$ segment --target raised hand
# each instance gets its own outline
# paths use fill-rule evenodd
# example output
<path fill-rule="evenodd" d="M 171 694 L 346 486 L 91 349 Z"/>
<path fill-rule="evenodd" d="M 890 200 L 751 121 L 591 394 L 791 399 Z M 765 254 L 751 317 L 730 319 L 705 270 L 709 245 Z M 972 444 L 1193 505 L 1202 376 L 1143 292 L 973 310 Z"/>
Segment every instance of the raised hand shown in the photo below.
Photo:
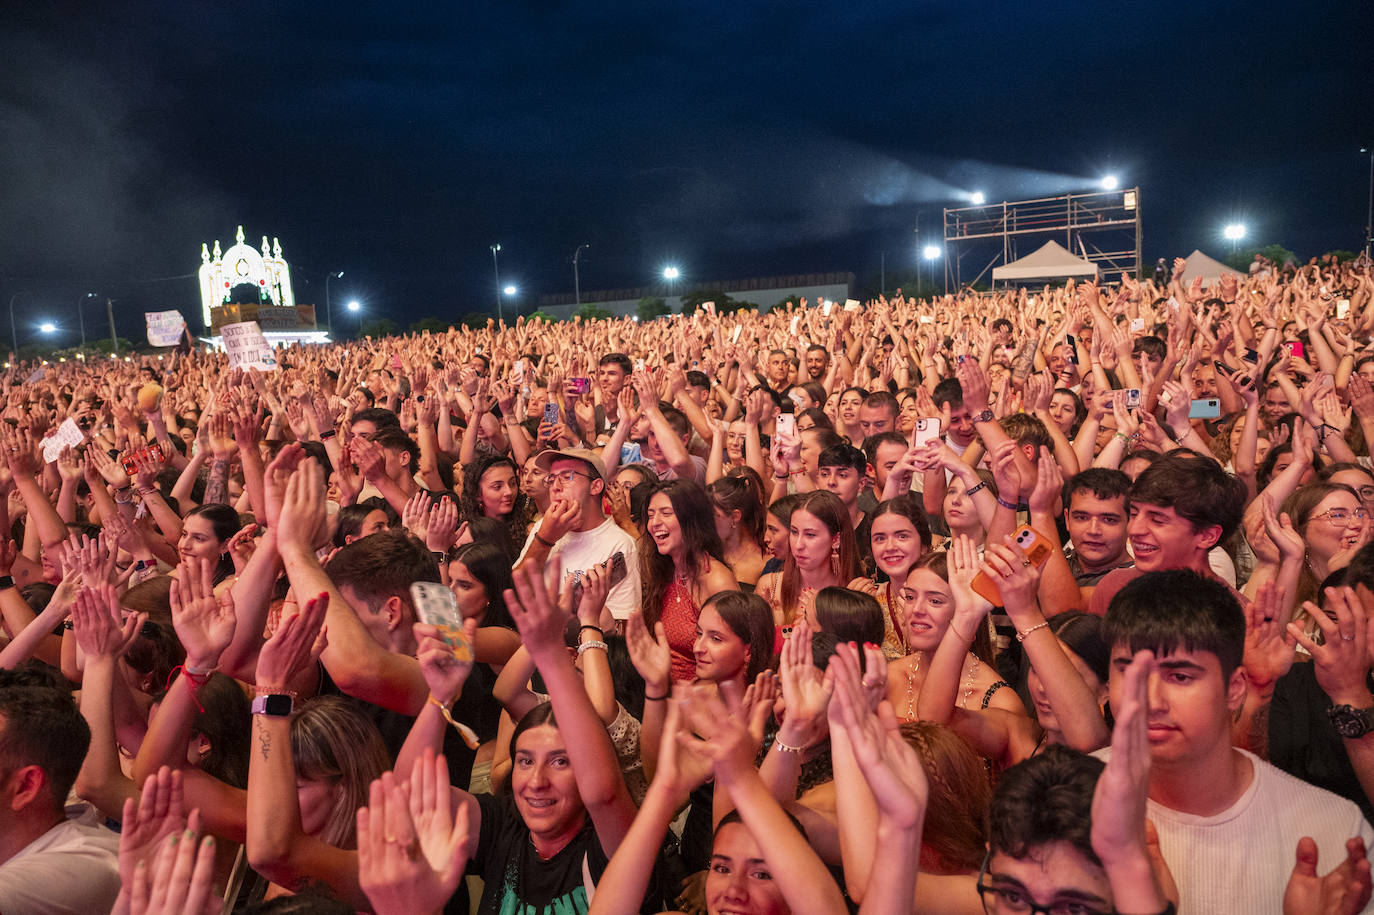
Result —
<path fill-rule="evenodd" d="M 119 871 L 122 885 L 132 887 L 135 870 L 151 862 L 166 837 L 189 827 L 185 814 L 181 772 L 164 766 L 145 780 L 139 798 L 126 798 L 123 808 L 122 825 L 119 842 Z M 198 815 L 193 811 L 194 822 L 189 825 L 192 830 L 199 830 Z"/>
<path fill-rule="evenodd" d="M 1276 581 L 1270 580 L 1261 585 L 1253 602 L 1242 601 L 1242 607 L 1246 620 L 1246 629 L 1242 665 L 1249 682 L 1263 689 L 1271 685 L 1291 668 L 1294 660 L 1296 640 L 1291 634 L 1285 636 L 1286 615 L 1282 611 L 1283 602 Z"/>
<path fill-rule="evenodd" d="M 123 617 L 114 588 L 108 584 L 98 587 L 84 587 L 77 595 L 71 614 L 78 645 L 87 656 L 93 658 L 102 657 L 117 658 L 123 655 L 133 643 L 146 619 L 146 614 L 133 614 Z"/>
<path fill-rule="evenodd" d="M 414 536 L 420 540 L 424 540 L 427 534 L 432 511 L 429 493 L 419 489 L 405 504 L 402 514 L 403 526 Z"/>
<path fill-rule="evenodd" d="M 820 736 L 833 688 L 813 662 L 812 653 L 812 628 L 805 618 L 798 620 L 790 637 L 784 640 L 778 673 L 785 713 L 778 736 L 779 741 L 793 747 L 805 747 Z"/>
<path fill-rule="evenodd" d="M 215 840 L 211 835 L 199 840 L 196 829 L 189 829 L 169 835 L 161 844 L 151 865 L 142 862 L 135 868 L 132 888 L 128 890 L 130 915 L 214 915 L 222 909 L 222 901 L 212 893 L 215 868 Z"/>
<path fill-rule="evenodd" d="M 304 549 L 313 546 L 325 516 L 325 505 L 322 468 L 313 458 L 301 462 L 290 477 L 279 509 L 276 525 L 279 546 L 295 545 Z"/>
<path fill-rule="evenodd" d="M 476 642 L 477 622 L 475 618 L 469 618 L 464 621 L 462 636 L 467 642 L 467 650 L 461 653 L 447 634 L 436 626 L 420 623 L 413 624 L 413 631 L 418 643 L 418 659 L 422 673 L 434 698 L 447 707 L 458 696 L 473 667 L 472 645 Z"/>
<path fill-rule="evenodd" d="M 180 641 L 186 650 L 186 666 L 202 673 L 217 667 L 221 655 L 231 642 L 235 631 L 236 618 L 232 595 L 228 589 L 216 597 L 213 584 L 214 564 L 210 559 L 187 559 L 178 566 L 178 577 L 172 579 L 169 596 L 173 626 Z"/>
<path fill-rule="evenodd" d="M 671 652 L 662 621 L 655 624 L 655 634 L 651 635 L 648 631 L 641 612 L 636 610 L 628 619 L 626 625 L 626 646 L 633 664 L 645 683 L 647 691 L 651 691 L 653 695 L 662 695 L 669 687 L 671 680 Z"/>
<path fill-rule="evenodd" d="M 543 653 L 563 650 L 563 633 L 567 618 L 547 592 L 541 570 L 528 563 L 524 563 L 512 572 L 514 590 L 507 589 L 504 596 L 525 646 L 536 659 Z"/>
<path fill-rule="evenodd" d="M 277 692 L 284 691 L 295 676 L 320 657 L 327 644 L 324 622 L 329 602 L 328 592 L 322 592 L 319 596 L 307 600 L 295 614 L 283 614 L 275 630 L 260 649 L 254 682 L 259 689 Z"/>
<path fill-rule="evenodd" d="M 1036 469 L 1036 481 L 1027 500 L 1031 513 L 1056 514 L 1062 505 L 1063 474 L 1050 448 L 1042 446 Z"/>
<path fill-rule="evenodd" d="M 359 883 L 377 915 L 406 915 L 441 910 L 459 885 L 472 846 L 467 814 L 461 807 L 454 817 L 446 760 L 427 747 L 412 769 L 408 785 L 399 782 L 394 773 L 387 773 L 370 785 L 369 805 L 357 811 L 357 838 L 359 862 Z"/>
<path fill-rule="evenodd" d="M 430 510 L 424 537 L 427 547 L 432 552 L 447 553 L 452 547 L 457 537 L 458 519 L 458 506 L 447 496 L 443 496 Z"/>
<path fill-rule="evenodd" d="M 1319 858 L 1317 845 L 1311 837 L 1301 837 L 1296 848 L 1296 862 L 1285 891 L 1283 902 L 1283 915 L 1354 915 L 1364 910 L 1371 897 L 1371 868 L 1362 837 L 1354 837 L 1347 840 L 1345 860 L 1325 876 L 1319 877 L 1316 870 Z"/>
<path fill-rule="evenodd" d="M 1363 707 L 1368 704 L 1370 695 L 1366 678 L 1370 668 L 1371 623 L 1366 617 L 1361 600 L 1350 587 L 1326 588 L 1325 597 L 1331 616 L 1310 602 L 1304 602 L 1304 608 L 1324 635 L 1320 645 L 1296 623 L 1287 623 L 1287 632 L 1290 639 L 1303 646 L 1312 656 L 1317 681 L 1334 703 Z"/>
<path fill-rule="evenodd" d="M 989 543 L 985 546 L 983 569 L 996 583 L 1008 613 L 1015 619 L 1018 615 L 1038 608 L 1037 594 L 1041 571 L 1012 539 L 1011 535 L 1006 535 L 1004 544 Z"/>
<path fill-rule="evenodd" d="M 922 825 L 929 798 L 929 787 L 920 758 L 901 734 L 900 725 L 890 703 L 883 698 L 875 712 L 868 703 L 868 693 L 860 677 L 858 650 L 851 644 L 841 644 L 831 660 L 827 676 L 834 686 L 831 720 L 843 727 L 848 738 L 856 761 L 862 771 L 881 813 L 901 828 L 916 829 Z M 863 676 L 872 676 L 871 670 Z"/>

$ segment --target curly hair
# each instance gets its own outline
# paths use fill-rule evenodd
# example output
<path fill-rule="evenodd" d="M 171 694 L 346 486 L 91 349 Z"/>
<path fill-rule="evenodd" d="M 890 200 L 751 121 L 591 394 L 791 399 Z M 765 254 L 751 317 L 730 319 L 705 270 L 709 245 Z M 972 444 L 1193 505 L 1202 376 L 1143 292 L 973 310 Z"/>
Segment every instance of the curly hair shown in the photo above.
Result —
<path fill-rule="evenodd" d="M 482 517 L 484 513 L 481 505 L 480 488 L 482 479 L 489 470 L 499 467 L 508 467 L 515 476 L 516 495 L 510 516 L 500 519 L 509 526 L 512 542 L 523 543 L 526 537 L 529 525 L 534 515 L 533 500 L 520 490 L 520 470 L 512 459 L 503 455 L 488 454 L 479 457 L 464 470 L 462 491 L 459 498 L 461 517 L 466 520 Z"/>

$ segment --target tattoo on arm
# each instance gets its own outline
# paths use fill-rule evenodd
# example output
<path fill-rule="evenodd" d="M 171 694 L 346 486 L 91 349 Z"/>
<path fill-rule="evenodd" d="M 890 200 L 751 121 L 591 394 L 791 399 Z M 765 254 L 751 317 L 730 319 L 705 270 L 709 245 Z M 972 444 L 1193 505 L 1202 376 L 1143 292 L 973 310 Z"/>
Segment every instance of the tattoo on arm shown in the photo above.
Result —
<path fill-rule="evenodd" d="M 204 504 L 228 504 L 228 486 L 229 464 L 227 460 L 216 459 L 212 463 L 205 490 L 204 499 Z"/>
<path fill-rule="evenodd" d="M 269 759 L 269 754 L 271 742 L 271 735 L 264 729 L 259 730 L 259 741 L 261 757 L 265 760 Z"/>

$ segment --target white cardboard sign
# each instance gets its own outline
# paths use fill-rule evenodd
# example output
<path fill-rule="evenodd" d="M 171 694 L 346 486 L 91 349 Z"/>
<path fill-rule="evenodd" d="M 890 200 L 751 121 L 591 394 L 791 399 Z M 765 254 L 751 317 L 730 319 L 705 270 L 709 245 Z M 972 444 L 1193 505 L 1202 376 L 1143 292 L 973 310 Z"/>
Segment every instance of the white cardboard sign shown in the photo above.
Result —
<path fill-rule="evenodd" d="M 76 422 L 68 417 L 63 423 L 59 425 L 53 434 L 42 440 L 41 448 L 45 462 L 52 463 L 57 460 L 63 448 L 70 446 L 74 448 L 80 445 L 84 440 L 84 434 Z"/>
<path fill-rule="evenodd" d="M 186 326 L 185 320 L 178 310 L 145 313 L 145 319 L 149 344 L 157 347 L 176 346 Z"/>
<path fill-rule="evenodd" d="M 229 358 L 229 367 L 265 371 L 275 371 L 278 367 L 272 347 L 265 339 L 256 321 L 224 325 L 221 330 L 222 341 Z"/>

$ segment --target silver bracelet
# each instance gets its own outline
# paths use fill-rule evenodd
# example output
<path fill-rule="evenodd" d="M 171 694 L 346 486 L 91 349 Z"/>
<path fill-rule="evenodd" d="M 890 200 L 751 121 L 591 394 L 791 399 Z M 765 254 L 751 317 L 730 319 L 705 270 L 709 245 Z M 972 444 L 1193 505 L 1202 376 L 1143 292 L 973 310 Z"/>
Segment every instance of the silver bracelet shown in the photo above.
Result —
<path fill-rule="evenodd" d="M 579 644 L 577 651 L 579 658 L 587 649 L 594 649 L 607 650 L 608 646 L 604 641 L 598 640 L 593 640 Z"/>
<path fill-rule="evenodd" d="M 775 736 L 772 747 L 780 752 L 789 753 L 794 753 L 799 754 L 803 752 L 805 748 L 800 746 L 792 746 L 785 743 L 779 737 Z"/>

